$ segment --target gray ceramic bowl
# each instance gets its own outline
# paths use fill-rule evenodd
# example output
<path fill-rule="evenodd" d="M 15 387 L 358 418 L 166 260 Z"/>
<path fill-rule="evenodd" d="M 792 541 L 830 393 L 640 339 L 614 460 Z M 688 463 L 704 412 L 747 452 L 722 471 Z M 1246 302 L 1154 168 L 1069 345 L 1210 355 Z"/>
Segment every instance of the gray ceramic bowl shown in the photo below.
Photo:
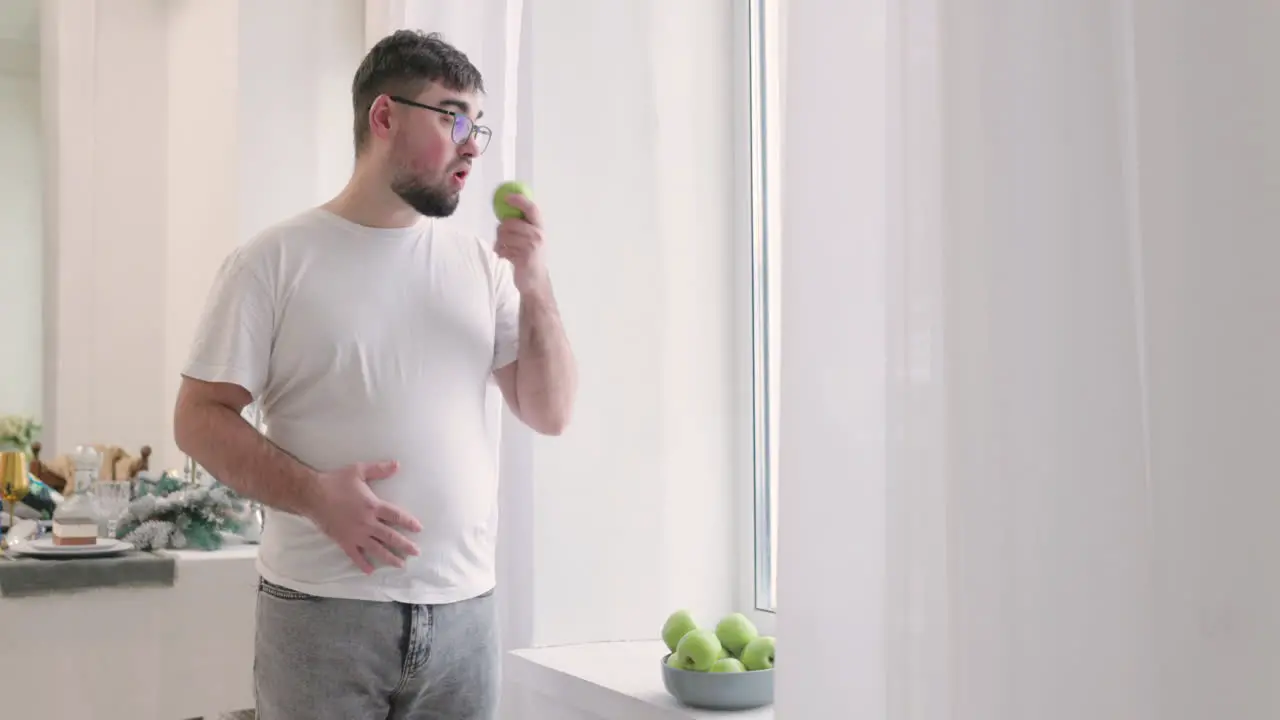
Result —
<path fill-rule="evenodd" d="M 667 691 L 681 703 L 690 707 L 717 710 L 745 710 L 772 704 L 774 699 L 774 670 L 769 670 L 728 673 L 694 672 L 669 667 L 666 663 L 669 654 L 661 659 L 664 685 Z"/>

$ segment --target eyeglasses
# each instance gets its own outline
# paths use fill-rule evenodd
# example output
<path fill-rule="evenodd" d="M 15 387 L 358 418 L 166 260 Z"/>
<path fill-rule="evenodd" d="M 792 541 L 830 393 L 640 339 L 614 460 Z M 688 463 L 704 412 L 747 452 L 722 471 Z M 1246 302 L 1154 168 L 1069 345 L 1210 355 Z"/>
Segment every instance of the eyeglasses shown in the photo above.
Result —
<path fill-rule="evenodd" d="M 484 153 L 491 139 L 492 134 L 489 127 L 477 125 L 468 117 L 458 112 L 413 101 L 403 97 L 391 95 L 389 99 L 394 102 L 404 105 L 433 111 L 453 118 L 451 138 L 456 145 L 463 145 L 474 137 L 478 147 L 478 154 Z"/>

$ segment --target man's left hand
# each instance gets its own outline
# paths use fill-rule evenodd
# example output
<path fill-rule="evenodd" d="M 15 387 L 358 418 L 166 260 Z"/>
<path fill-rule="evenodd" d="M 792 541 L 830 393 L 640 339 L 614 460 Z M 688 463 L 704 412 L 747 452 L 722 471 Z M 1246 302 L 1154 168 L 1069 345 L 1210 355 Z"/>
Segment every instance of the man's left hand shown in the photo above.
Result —
<path fill-rule="evenodd" d="M 521 294 L 536 293 L 549 289 L 549 274 L 543 259 L 542 250 L 543 239 L 541 214 L 536 204 L 524 195 L 512 194 L 507 197 L 508 202 L 523 213 L 524 217 L 506 219 L 499 224 L 497 234 L 496 253 L 513 264 L 515 286 Z"/>

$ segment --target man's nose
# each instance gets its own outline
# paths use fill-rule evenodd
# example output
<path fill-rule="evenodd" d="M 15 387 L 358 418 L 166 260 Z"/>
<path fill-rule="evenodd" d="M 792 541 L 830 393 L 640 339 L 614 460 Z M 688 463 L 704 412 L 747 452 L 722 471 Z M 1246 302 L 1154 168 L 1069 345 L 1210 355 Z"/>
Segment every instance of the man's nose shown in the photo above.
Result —
<path fill-rule="evenodd" d="M 473 132 L 468 138 L 466 142 L 459 146 L 459 153 L 464 157 L 473 158 L 479 155 L 479 144 L 476 136 Z"/>

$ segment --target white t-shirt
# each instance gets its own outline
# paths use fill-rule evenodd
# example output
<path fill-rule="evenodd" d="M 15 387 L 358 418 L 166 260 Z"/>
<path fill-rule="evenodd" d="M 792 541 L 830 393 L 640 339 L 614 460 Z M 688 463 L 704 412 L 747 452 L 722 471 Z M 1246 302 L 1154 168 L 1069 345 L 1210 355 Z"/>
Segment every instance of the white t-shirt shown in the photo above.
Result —
<path fill-rule="evenodd" d="M 201 320 L 184 374 L 199 380 L 240 384 L 261 404 L 269 439 L 302 462 L 321 471 L 359 462 L 399 461 L 397 474 L 369 485 L 379 497 L 405 509 L 423 524 L 421 533 L 405 533 L 421 550 L 403 569 L 380 567 L 368 577 L 307 518 L 268 509 L 257 568 L 267 581 L 318 596 L 413 603 L 449 603 L 480 595 L 495 586 L 498 436 L 502 401 L 491 374 L 517 357 L 519 296 L 512 283 L 511 266 L 477 238 L 449 229 L 443 222 L 426 218 L 410 229 L 376 229 L 359 226 L 323 209 L 314 209 L 268 229 L 231 254 L 220 269 Z"/>

